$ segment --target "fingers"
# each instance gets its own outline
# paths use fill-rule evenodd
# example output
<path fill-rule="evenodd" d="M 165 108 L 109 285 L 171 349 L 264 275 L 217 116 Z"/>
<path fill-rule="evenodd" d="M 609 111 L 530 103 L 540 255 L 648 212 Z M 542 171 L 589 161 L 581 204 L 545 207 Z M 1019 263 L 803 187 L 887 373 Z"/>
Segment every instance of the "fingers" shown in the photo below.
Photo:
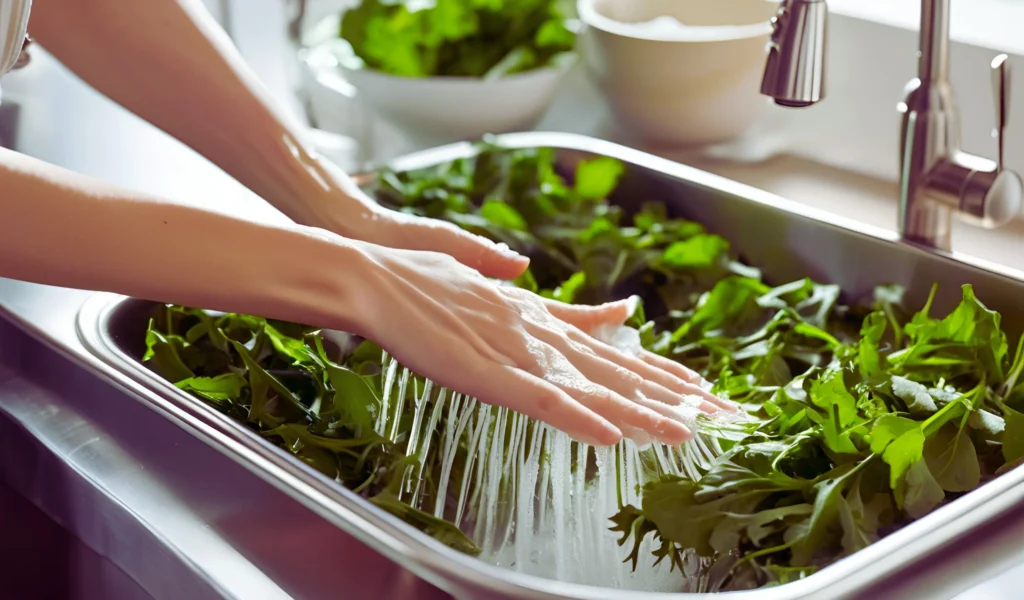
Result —
<path fill-rule="evenodd" d="M 644 378 L 628 369 L 601 358 L 588 348 L 572 342 L 559 332 L 532 324 L 527 329 L 546 346 L 533 354 L 541 358 L 528 367 L 536 376 L 545 378 L 618 427 L 635 428 L 646 432 L 665 444 L 678 445 L 693 437 L 690 431 L 681 421 L 678 413 L 663 413 L 650 407 L 658 402 L 648 400 L 640 391 L 644 386 Z M 682 397 L 672 397 L 673 404 L 681 404 Z M 665 396 L 674 396 L 670 391 L 664 390 Z"/>
<path fill-rule="evenodd" d="M 729 410 L 736 410 L 733 404 L 718 398 L 695 383 L 690 382 L 658 365 L 653 365 L 640 358 L 631 356 L 599 341 L 578 330 L 571 330 L 566 333 L 573 341 L 589 347 L 599 356 L 613 363 L 636 373 L 646 380 L 650 381 L 678 394 L 699 397 L 707 403 L 701 407 L 708 408 L 712 405 Z"/>
<path fill-rule="evenodd" d="M 620 326 L 635 312 L 637 303 L 635 297 L 623 300 L 595 306 L 569 304 L 555 300 L 545 299 L 545 306 L 553 316 L 583 331 L 592 331 L 603 326 Z"/>
<path fill-rule="evenodd" d="M 424 250 L 438 252 L 450 255 L 463 264 L 478 271 L 485 276 L 500 279 L 514 279 L 523 273 L 529 265 L 529 259 L 513 251 L 503 244 L 497 244 L 483 237 L 472 234 L 451 223 L 443 221 L 395 213 L 400 216 L 388 217 L 389 223 L 383 228 L 387 231 L 382 237 L 387 238 L 376 242 L 390 247 L 411 250 Z"/>
<path fill-rule="evenodd" d="M 674 416 L 678 414 L 671 407 L 676 407 L 685 403 L 694 405 L 701 411 L 708 414 L 713 414 L 721 410 L 718 406 L 702 398 L 693 396 L 683 396 L 673 392 L 662 386 L 650 381 L 645 381 L 641 387 L 640 392 L 644 398 L 648 398 L 654 401 L 659 405 L 669 407 L 668 411 L 662 411 L 659 406 L 654 409 L 669 416 Z M 691 398 L 696 402 L 686 402 L 686 398 Z"/>
<path fill-rule="evenodd" d="M 659 368 L 672 374 L 685 382 L 699 385 L 703 382 L 703 378 L 696 372 L 675 361 L 663 357 L 651 352 L 645 350 L 640 354 L 639 358 L 645 362 L 655 367 Z"/>
<path fill-rule="evenodd" d="M 736 413 L 739 409 L 736 404 L 717 397 L 702 388 L 703 378 L 697 373 L 676 362 L 645 350 L 633 361 L 628 355 L 581 332 L 591 332 L 603 326 L 621 326 L 636 310 L 637 298 L 627 299 L 597 306 L 573 305 L 546 299 L 545 305 L 551 315 L 579 330 L 586 339 L 584 343 L 594 349 L 604 358 L 630 369 L 644 377 L 681 394 L 697 396 L 702 399 L 700 406 L 704 412 L 711 413 L 721 409 Z M 578 335 L 572 339 L 583 342 L 583 338 Z"/>
<path fill-rule="evenodd" d="M 598 412 L 578 401 L 557 386 L 517 368 L 494 364 L 494 368 L 484 373 L 488 393 L 479 395 L 482 399 L 489 399 L 488 403 L 502 405 L 562 431 L 577 441 L 596 446 L 614 445 L 622 439 L 622 432 Z"/>
<path fill-rule="evenodd" d="M 644 351 L 640 354 L 639 358 L 650 365 L 664 370 L 689 383 L 700 386 L 704 383 L 704 380 L 699 374 L 692 370 L 687 368 L 681 364 L 648 351 Z M 709 393 L 703 396 L 719 408 L 731 412 L 738 412 L 740 409 L 736 403 L 716 396 Z"/>
<path fill-rule="evenodd" d="M 690 439 L 692 434 L 688 428 L 680 422 L 666 417 L 636 401 L 632 401 L 610 389 L 600 385 L 586 384 L 580 385 L 580 378 L 554 378 L 555 385 L 560 388 L 580 403 L 601 416 L 621 429 L 635 429 L 643 432 L 666 444 L 679 445 Z"/>

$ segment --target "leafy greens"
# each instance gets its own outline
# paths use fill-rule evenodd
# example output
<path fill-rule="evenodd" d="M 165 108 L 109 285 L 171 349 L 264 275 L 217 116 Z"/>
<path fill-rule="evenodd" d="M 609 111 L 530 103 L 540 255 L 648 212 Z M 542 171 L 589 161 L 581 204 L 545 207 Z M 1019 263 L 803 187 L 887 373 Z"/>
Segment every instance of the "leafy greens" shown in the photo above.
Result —
<path fill-rule="evenodd" d="M 642 538 L 654 536 L 657 558 L 681 567 L 688 552 L 713 559 L 714 589 L 742 589 L 797 579 L 856 551 L 1024 460 L 1024 355 L 1020 343 L 1012 353 L 999 319 L 964 285 L 961 303 L 945 317 L 932 316 L 933 297 L 916 313 L 905 312 L 899 286 L 880 286 L 871 298 L 843 306 L 839 287 L 803 279 L 773 287 L 754 269 L 737 261 L 727 240 L 693 222 L 671 216 L 657 198 L 631 198 L 614 205 L 608 201 L 626 171 L 623 164 L 605 157 L 584 161 L 571 173 L 558 170 L 552 149 L 507 150 L 484 144 L 475 156 L 411 172 L 384 171 L 370 189 L 381 204 L 400 211 L 451 221 L 531 256 L 531 267 L 515 284 L 564 302 L 593 304 L 639 294 L 645 305 L 632 320 L 646 348 L 697 369 L 754 417 L 742 433 L 724 438 L 725 453 L 696 481 L 667 475 L 645 486 L 641 506 L 625 506 L 611 519 L 635 566 Z M 162 376 L 415 527 L 466 553 L 479 553 L 476 545 L 453 524 L 416 509 L 395 494 L 395 482 L 416 457 L 406 457 L 400 446 L 409 430 L 411 397 L 424 381 L 409 386 L 406 413 L 394 420 L 395 437 L 376 430 L 384 384 L 381 348 L 364 339 L 345 344 L 314 328 L 235 314 L 213 315 L 190 307 L 160 306 L 147 331 L 145 362 Z M 439 475 L 437 452 L 423 456 L 422 476 L 432 483 Z"/>
<path fill-rule="evenodd" d="M 614 518 L 616 530 L 636 542 L 650 534 L 662 542 L 656 556 L 680 564 L 685 551 L 735 563 L 724 586 L 735 590 L 804 576 L 861 548 L 965 492 L 975 489 L 1012 459 L 1020 431 L 1014 408 L 1024 399 L 1014 377 L 1023 359 L 1019 347 L 1012 361 L 998 315 L 981 304 L 967 284 L 960 305 L 943 319 L 930 316 L 931 298 L 923 309 L 906 319 L 892 303 L 893 288 L 880 288 L 869 313 L 835 306 L 820 329 L 792 310 L 802 302 L 775 305 L 764 300 L 771 292 L 752 292 L 760 316 L 728 335 L 684 335 L 672 352 L 689 364 L 703 364 L 706 375 L 717 379 L 716 391 L 742 402 L 748 413 L 760 417 L 755 428 L 735 444 L 696 482 L 668 476 L 645 487 L 642 507 L 627 506 Z M 851 325 L 858 323 L 860 335 L 849 335 Z"/>
<path fill-rule="evenodd" d="M 410 77 L 449 76 L 495 78 L 548 66 L 573 51 L 576 37 L 556 0 L 404 0 L 388 2 L 383 0 L 362 0 L 359 5 L 343 14 L 339 34 L 351 47 L 354 54 L 369 68 L 394 75 Z"/>

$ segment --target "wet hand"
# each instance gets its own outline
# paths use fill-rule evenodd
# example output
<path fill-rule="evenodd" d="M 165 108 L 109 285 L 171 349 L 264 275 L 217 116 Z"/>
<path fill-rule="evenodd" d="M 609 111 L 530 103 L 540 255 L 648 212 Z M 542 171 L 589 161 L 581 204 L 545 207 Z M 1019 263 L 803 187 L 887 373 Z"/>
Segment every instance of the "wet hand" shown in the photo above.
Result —
<path fill-rule="evenodd" d="M 644 352 L 632 355 L 599 341 L 586 332 L 598 327 L 622 323 L 631 313 L 631 302 L 625 301 L 594 307 L 572 306 L 550 301 L 524 290 L 495 283 L 454 258 L 441 253 L 401 250 L 366 244 L 361 246 L 363 287 L 360 334 L 380 344 L 403 365 L 445 387 L 472 396 L 485 403 L 504 406 L 561 429 L 577 440 L 596 445 L 612 445 L 625 436 L 641 440 L 652 438 L 670 444 L 680 444 L 693 436 L 684 421 L 697 410 L 708 413 L 735 408 L 704 390 L 699 375 L 669 360 Z"/>

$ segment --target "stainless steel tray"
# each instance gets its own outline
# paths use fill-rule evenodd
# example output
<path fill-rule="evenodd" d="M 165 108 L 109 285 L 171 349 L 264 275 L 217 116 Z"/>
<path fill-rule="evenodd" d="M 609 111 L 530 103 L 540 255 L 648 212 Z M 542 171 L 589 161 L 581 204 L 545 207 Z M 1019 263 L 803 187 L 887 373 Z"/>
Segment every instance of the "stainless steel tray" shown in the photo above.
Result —
<path fill-rule="evenodd" d="M 935 309 L 945 312 L 958 302 L 960 285 L 970 282 L 987 305 L 1002 312 L 1008 332 L 1015 336 L 1024 327 L 1024 274 L 955 253 L 940 253 L 900 243 L 892 232 L 868 228 L 707 173 L 614 144 L 574 135 L 534 133 L 503 136 L 498 141 L 506 147 L 555 147 L 559 163 L 569 168 L 579 160 L 599 155 L 615 157 L 630 165 L 614 200 L 621 203 L 660 200 L 677 214 L 697 221 L 730 240 L 737 251 L 771 281 L 782 282 L 805 276 L 838 284 L 850 297 L 870 292 L 879 283 L 905 284 L 909 306 L 922 303 L 934 281 L 941 285 Z M 146 391 L 136 397 L 371 548 L 457 598 L 681 599 L 690 595 L 627 592 L 552 581 L 512 572 L 457 553 L 369 504 L 149 371 L 138 362 L 150 303 L 99 293 L 83 306 L 78 319 L 79 336 L 88 350 Z M 857 597 L 869 593 L 885 578 L 919 568 L 923 559 L 1007 513 L 1024 498 L 1024 470 L 1017 469 L 951 503 L 873 545 L 801 581 L 772 588 L 728 594 L 732 597 L 772 599 Z M 458 144 L 416 154 L 391 164 L 401 170 L 414 169 L 469 155 L 474 150 L 469 144 Z"/>

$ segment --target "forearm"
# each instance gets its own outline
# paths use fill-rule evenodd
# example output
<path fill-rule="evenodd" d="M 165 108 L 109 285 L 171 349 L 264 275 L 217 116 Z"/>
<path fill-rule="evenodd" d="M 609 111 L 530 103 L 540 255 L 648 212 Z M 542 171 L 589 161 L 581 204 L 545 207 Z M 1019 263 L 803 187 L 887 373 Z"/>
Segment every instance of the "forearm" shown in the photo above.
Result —
<path fill-rule="evenodd" d="M 143 118 L 189 145 L 297 222 L 346 232 L 334 211 L 340 194 L 336 188 L 354 185 L 345 177 L 333 177 L 300 141 L 299 128 L 274 106 L 268 94 L 199 0 L 36 0 L 29 29 L 44 47 L 89 84 Z"/>
<path fill-rule="evenodd" d="M 325 289 L 336 278 L 326 277 L 315 265 L 328 264 L 341 275 L 359 263 L 357 247 L 335 236 L 321 236 L 301 227 L 280 227 L 243 220 L 181 204 L 125 191 L 0 148 L 0 276 L 59 286 L 113 292 L 158 301 L 306 322 L 323 317 L 317 305 L 328 298 L 335 302 L 331 326 L 344 329 L 354 325 L 346 321 L 344 306 L 356 306 L 344 289 Z"/>

